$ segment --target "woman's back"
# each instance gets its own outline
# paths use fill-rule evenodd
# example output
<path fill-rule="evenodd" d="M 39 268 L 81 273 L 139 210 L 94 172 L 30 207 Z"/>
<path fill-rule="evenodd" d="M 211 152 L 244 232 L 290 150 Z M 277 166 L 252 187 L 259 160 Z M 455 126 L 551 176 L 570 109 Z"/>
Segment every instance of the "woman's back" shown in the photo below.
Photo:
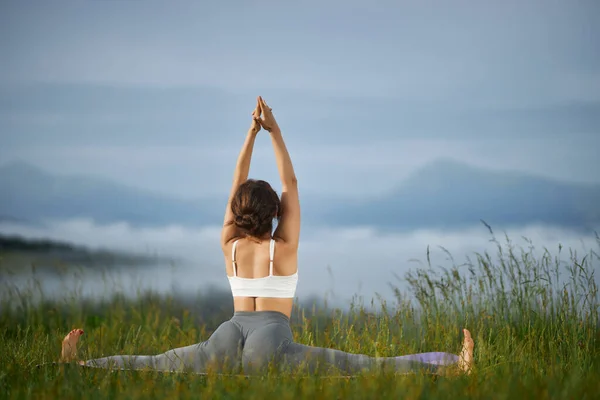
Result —
<path fill-rule="evenodd" d="M 298 280 L 297 265 L 297 254 L 296 249 L 286 245 L 285 241 L 272 239 L 259 241 L 254 239 L 243 238 L 232 241 L 230 245 L 230 257 L 226 257 L 226 269 L 234 300 L 234 311 L 278 311 L 290 316 Z"/>

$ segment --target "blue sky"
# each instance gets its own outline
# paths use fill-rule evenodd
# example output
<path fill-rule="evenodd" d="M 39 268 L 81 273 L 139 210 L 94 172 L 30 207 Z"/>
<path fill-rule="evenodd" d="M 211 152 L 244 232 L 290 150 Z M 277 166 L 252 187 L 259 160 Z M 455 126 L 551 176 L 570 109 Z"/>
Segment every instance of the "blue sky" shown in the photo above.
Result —
<path fill-rule="evenodd" d="M 370 2 L 347 1 L 303 2 L 246 1 L 220 3 L 131 1 L 37 2 L 3 1 L 0 8 L 0 163 L 20 159 L 59 173 L 86 173 L 186 198 L 227 192 L 235 161 L 249 121 L 255 95 L 261 94 L 269 101 L 281 123 L 304 193 L 326 193 L 365 197 L 390 190 L 415 169 L 439 157 L 453 158 L 481 167 L 521 170 L 570 181 L 599 182 L 600 60 L 600 6 L 595 1 L 540 1 Z M 251 175 L 276 182 L 277 176 L 270 143 L 265 134 L 258 139 Z"/>
<path fill-rule="evenodd" d="M 0 1 L 0 164 L 21 159 L 56 173 L 92 175 L 185 198 L 228 194 L 235 161 L 249 124 L 255 96 L 263 95 L 274 108 L 293 158 L 303 197 L 311 193 L 366 197 L 391 190 L 416 169 L 438 158 L 450 158 L 486 168 L 519 170 L 568 181 L 600 183 L 600 45 L 600 4 L 596 1 L 352 1 L 235 1 L 219 2 L 183 1 L 6 1 Z M 372 294 L 376 291 L 390 292 L 387 283 L 395 274 L 404 275 L 411 258 L 424 259 L 427 246 L 444 246 L 456 257 L 491 246 L 485 227 L 454 233 L 430 231 L 383 235 L 370 230 L 332 229 L 304 239 L 300 255 L 304 277 L 298 293 L 329 290 L 335 276 L 335 292 Z M 124 224 L 102 226 L 86 221 L 58 221 L 46 230 L 23 226 L 0 226 L 0 230 L 32 236 L 48 236 L 92 246 L 175 254 L 193 261 L 194 275 L 183 274 L 180 281 L 194 287 L 211 279 L 226 288 L 216 226 L 192 231 L 175 226 L 138 230 Z M 517 240 L 522 235 L 533 239 L 538 248 L 596 246 L 595 239 L 559 229 L 533 226 L 508 232 Z M 260 135 L 257 141 L 251 176 L 276 182 L 277 174 L 268 136 Z M 439 261 L 444 263 L 445 254 L 436 252 Z"/>

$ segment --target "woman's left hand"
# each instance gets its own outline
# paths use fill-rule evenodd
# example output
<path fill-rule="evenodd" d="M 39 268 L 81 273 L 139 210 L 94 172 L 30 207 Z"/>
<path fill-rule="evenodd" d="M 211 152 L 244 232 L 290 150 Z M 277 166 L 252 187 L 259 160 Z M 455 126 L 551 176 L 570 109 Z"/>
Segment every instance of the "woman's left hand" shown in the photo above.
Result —
<path fill-rule="evenodd" d="M 260 117 L 260 104 L 258 98 L 256 107 L 252 113 L 252 121 L 251 125 L 250 130 L 252 134 L 256 134 L 261 130 Z"/>

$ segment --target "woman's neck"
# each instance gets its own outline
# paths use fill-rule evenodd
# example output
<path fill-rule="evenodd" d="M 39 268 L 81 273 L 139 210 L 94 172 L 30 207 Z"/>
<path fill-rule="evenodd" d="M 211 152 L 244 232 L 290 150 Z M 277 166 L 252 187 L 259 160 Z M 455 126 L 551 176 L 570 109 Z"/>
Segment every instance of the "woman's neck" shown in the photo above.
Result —
<path fill-rule="evenodd" d="M 271 240 L 272 238 L 271 233 L 267 233 L 260 237 L 259 237 L 248 235 L 246 235 L 246 238 L 254 242 L 260 243 L 264 241 Z"/>

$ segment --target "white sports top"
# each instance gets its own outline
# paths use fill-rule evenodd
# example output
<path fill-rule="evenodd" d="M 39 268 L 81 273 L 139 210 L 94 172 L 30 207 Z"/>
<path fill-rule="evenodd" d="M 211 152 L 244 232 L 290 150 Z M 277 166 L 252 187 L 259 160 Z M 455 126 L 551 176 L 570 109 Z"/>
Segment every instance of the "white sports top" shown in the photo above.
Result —
<path fill-rule="evenodd" d="M 238 239 L 233 243 L 232 250 L 232 258 L 233 276 L 228 276 L 229 281 L 232 293 L 234 297 L 256 297 L 279 298 L 294 298 L 298 280 L 298 272 L 288 276 L 277 276 L 273 275 L 273 261 L 275 245 L 275 241 L 271 238 L 270 247 L 270 257 L 269 276 L 258 278 L 246 278 L 238 277 L 235 258 L 235 252 Z"/>

